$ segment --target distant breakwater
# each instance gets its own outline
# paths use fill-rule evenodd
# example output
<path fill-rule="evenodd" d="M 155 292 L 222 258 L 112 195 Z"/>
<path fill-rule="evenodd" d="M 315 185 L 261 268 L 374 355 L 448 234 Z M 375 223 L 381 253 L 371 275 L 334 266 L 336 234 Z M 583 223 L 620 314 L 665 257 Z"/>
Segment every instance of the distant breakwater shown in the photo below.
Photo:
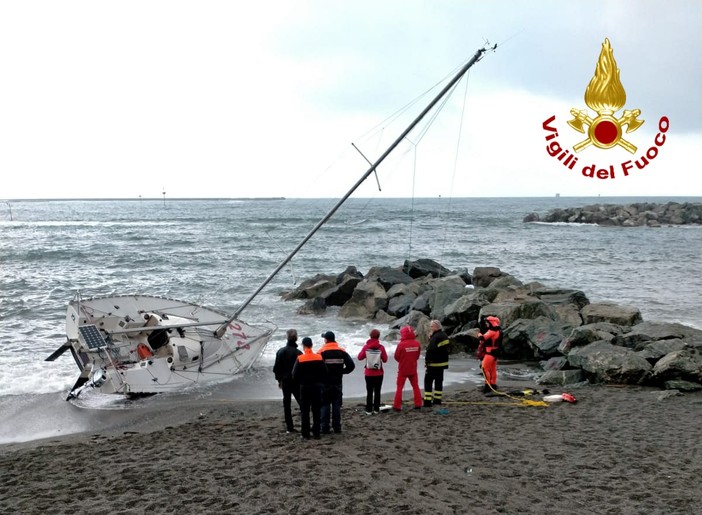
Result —
<path fill-rule="evenodd" d="M 635 203 L 623 205 L 603 204 L 596 204 L 575 208 L 554 209 L 542 216 L 536 213 L 531 213 L 524 218 L 522 222 L 569 223 L 595 224 L 603 226 L 637 227 L 641 226 L 656 227 L 667 225 L 702 225 L 702 203 L 686 203 L 669 202 L 664 204 L 654 203 Z"/>

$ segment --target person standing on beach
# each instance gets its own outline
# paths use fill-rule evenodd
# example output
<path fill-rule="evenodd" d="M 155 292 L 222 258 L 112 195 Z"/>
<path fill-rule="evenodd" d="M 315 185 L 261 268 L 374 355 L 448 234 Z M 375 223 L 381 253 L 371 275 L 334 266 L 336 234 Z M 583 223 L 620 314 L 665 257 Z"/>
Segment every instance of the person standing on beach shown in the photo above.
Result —
<path fill-rule="evenodd" d="M 322 356 L 312 351 L 313 342 L 309 337 L 302 338 L 303 353 L 297 359 L 292 370 L 292 378 L 300 384 L 301 434 L 301 439 L 310 439 L 310 433 L 316 439 L 320 438 L 321 428 L 320 424 L 321 418 L 322 391 L 327 372 Z M 310 424 L 310 410 L 312 415 L 312 424 Z"/>
<path fill-rule="evenodd" d="M 370 333 L 370 338 L 363 347 L 358 355 L 358 360 L 366 360 L 364 375 L 367 395 L 366 400 L 366 415 L 377 414 L 380 412 L 380 403 L 381 389 L 384 376 L 383 363 L 387 362 L 387 353 L 385 347 L 379 342 L 380 333 L 377 329 L 373 329 Z"/>
<path fill-rule="evenodd" d="M 321 335 L 325 342 L 318 352 L 322 357 L 327 368 L 327 376 L 324 387 L 321 414 L 321 431 L 326 434 L 330 433 L 330 425 L 335 433 L 341 433 L 341 409 L 343 397 L 343 376 L 352 372 L 355 368 L 355 363 L 347 352 L 339 346 L 332 331 L 327 331 Z"/>
<path fill-rule="evenodd" d="M 449 362 L 449 339 L 442 329 L 441 321 L 433 319 L 430 323 L 430 339 L 426 350 L 425 361 L 426 367 L 424 383 L 424 407 L 432 407 L 432 405 L 441 405 L 442 401 L 443 388 L 444 370 L 448 368 Z"/>
<path fill-rule="evenodd" d="M 401 340 L 394 353 L 394 358 L 398 363 L 397 385 L 393 405 L 393 409 L 398 412 L 402 410 L 402 394 L 404 386 L 406 380 L 409 380 L 413 390 L 414 409 L 421 409 L 422 405 L 422 397 L 418 382 L 417 367 L 417 363 L 419 359 L 421 347 L 417 340 L 413 329 L 409 326 L 403 326 L 400 331 Z"/>
<path fill-rule="evenodd" d="M 299 384 L 292 378 L 292 370 L 298 357 L 302 353 L 298 348 L 297 342 L 298 334 L 296 329 L 289 329 L 286 333 L 287 341 L 286 345 L 277 351 L 273 371 L 279 387 L 282 391 L 283 395 L 283 399 L 284 419 L 287 433 L 291 433 L 296 432 L 293 422 L 291 406 L 291 396 L 294 397 L 299 406 L 300 402 L 299 395 Z"/>
<path fill-rule="evenodd" d="M 481 368 L 485 379 L 485 383 L 483 389 L 483 393 L 489 393 L 497 389 L 497 358 L 499 357 L 502 341 L 502 330 L 500 326 L 501 321 L 498 317 L 492 316 L 488 316 L 480 320 L 480 328 L 479 345 L 477 351 L 476 356 L 481 362 Z"/>

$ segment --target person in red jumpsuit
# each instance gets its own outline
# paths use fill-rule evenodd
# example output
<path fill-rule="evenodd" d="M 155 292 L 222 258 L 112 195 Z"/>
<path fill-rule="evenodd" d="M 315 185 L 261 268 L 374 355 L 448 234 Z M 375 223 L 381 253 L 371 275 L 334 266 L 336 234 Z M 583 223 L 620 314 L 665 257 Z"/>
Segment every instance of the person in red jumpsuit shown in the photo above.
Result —
<path fill-rule="evenodd" d="M 417 365 L 420 355 L 421 347 L 411 326 L 403 326 L 400 331 L 401 340 L 394 353 L 394 358 L 398 363 L 397 386 L 393 404 L 394 411 L 401 411 L 402 407 L 402 394 L 404 386 L 406 380 L 409 380 L 413 390 L 413 400 L 415 409 L 421 409 L 422 405 L 422 397 L 418 382 Z"/>
<path fill-rule="evenodd" d="M 481 320 L 481 333 L 479 337 L 479 345 L 477 351 L 476 356 L 481 362 L 481 367 L 485 380 L 485 384 L 483 388 L 485 394 L 497 389 L 497 359 L 500 352 L 502 340 L 502 330 L 500 326 L 500 318 L 493 316 L 488 316 Z"/>

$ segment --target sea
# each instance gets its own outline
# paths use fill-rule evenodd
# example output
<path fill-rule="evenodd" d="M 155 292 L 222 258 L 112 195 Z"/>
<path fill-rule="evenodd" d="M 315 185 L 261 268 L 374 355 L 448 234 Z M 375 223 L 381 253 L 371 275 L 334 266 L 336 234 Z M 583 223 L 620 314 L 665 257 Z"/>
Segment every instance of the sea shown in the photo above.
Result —
<path fill-rule="evenodd" d="M 241 318 L 249 323 L 269 321 L 279 327 L 254 369 L 217 385 L 199 386 L 185 392 L 129 401 L 120 397 L 86 393 L 76 401 L 66 402 L 66 395 L 78 376 L 78 368 L 68 352 L 52 363 L 44 360 L 65 341 L 65 311 L 73 295 L 150 294 L 180 299 L 234 312 L 271 274 L 336 203 L 338 199 L 172 199 L 104 200 L 13 200 L 0 204 L 0 445 L 117 425 L 128 418 L 141 417 L 155 403 L 199 402 L 205 399 L 274 399 L 279 397 L 271 370 L 276 350 L 285 343 L 285 330 L 292 327 L 321 345 L 321 333 L 330 329 L 353 356 L 359 351 L 372 327 L 387 333 L 386 325 L 337 318 L 337 308 L 318 316 L 296 314 L 302 301 L 283 301 L 280 295 L 318 273 L 337 274 L 354 265 L 364 275 L 373 266 L 399 267 L 407 260 L 430 258 L 454 271 L 492 265 L 524 282 L 538 281 L 550 287 L 581 289 L 591 302 L 610 302 L 637 307 L 646 321 L 677 322 L 702 329 L 700 294 L 702 287 L 702 226 L 677 226 L 621 228 L 579 224 L 522 223 L 526 214 L 599 203 L 626 204 L 637 202 L 701 202 L 701 197 L 422 198 L 350 198 L 309 240 L 242 312 Z M 449 373 L 448 380 L 457 382 L 478 380 L 477 369 L 466 362 Z M 351 394 L 362 396 L 362 380 L 356 380 Z M 394 381 L 385 381 L 384 389 L 394 389 Z M 391 352 L 396 342 L 386 341 Z"/>

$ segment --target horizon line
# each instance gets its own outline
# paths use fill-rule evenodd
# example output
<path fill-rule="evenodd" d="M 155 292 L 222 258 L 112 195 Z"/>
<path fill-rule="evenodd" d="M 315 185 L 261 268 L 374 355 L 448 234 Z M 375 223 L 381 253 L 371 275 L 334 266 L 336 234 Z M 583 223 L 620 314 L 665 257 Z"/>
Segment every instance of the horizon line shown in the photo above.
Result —
<path fill-rule="evenodd" d="M 338 197 L 216 197 L 107 197 L 103 198 L 95 197 L 57 197 L 55 198 L 16 198 L 0 199 L 0 202 L 15 202 L 68 201 L 156 201 L 160 202 L 171 201 L 271 201 L 296 200 L 333 199 Z M 551 198 L 556 199 L 579 198 L 696 198 L 702 199 L 702 195 L 684 195 L 577 195 L 523 196 L 485 197 L 444 197 L 440 195 L 429 197 L 351 197 L 358 199 L 404 199 L 408 198 L 427 199 L 471 199 L 524 198 L 544 199 Z"/>

